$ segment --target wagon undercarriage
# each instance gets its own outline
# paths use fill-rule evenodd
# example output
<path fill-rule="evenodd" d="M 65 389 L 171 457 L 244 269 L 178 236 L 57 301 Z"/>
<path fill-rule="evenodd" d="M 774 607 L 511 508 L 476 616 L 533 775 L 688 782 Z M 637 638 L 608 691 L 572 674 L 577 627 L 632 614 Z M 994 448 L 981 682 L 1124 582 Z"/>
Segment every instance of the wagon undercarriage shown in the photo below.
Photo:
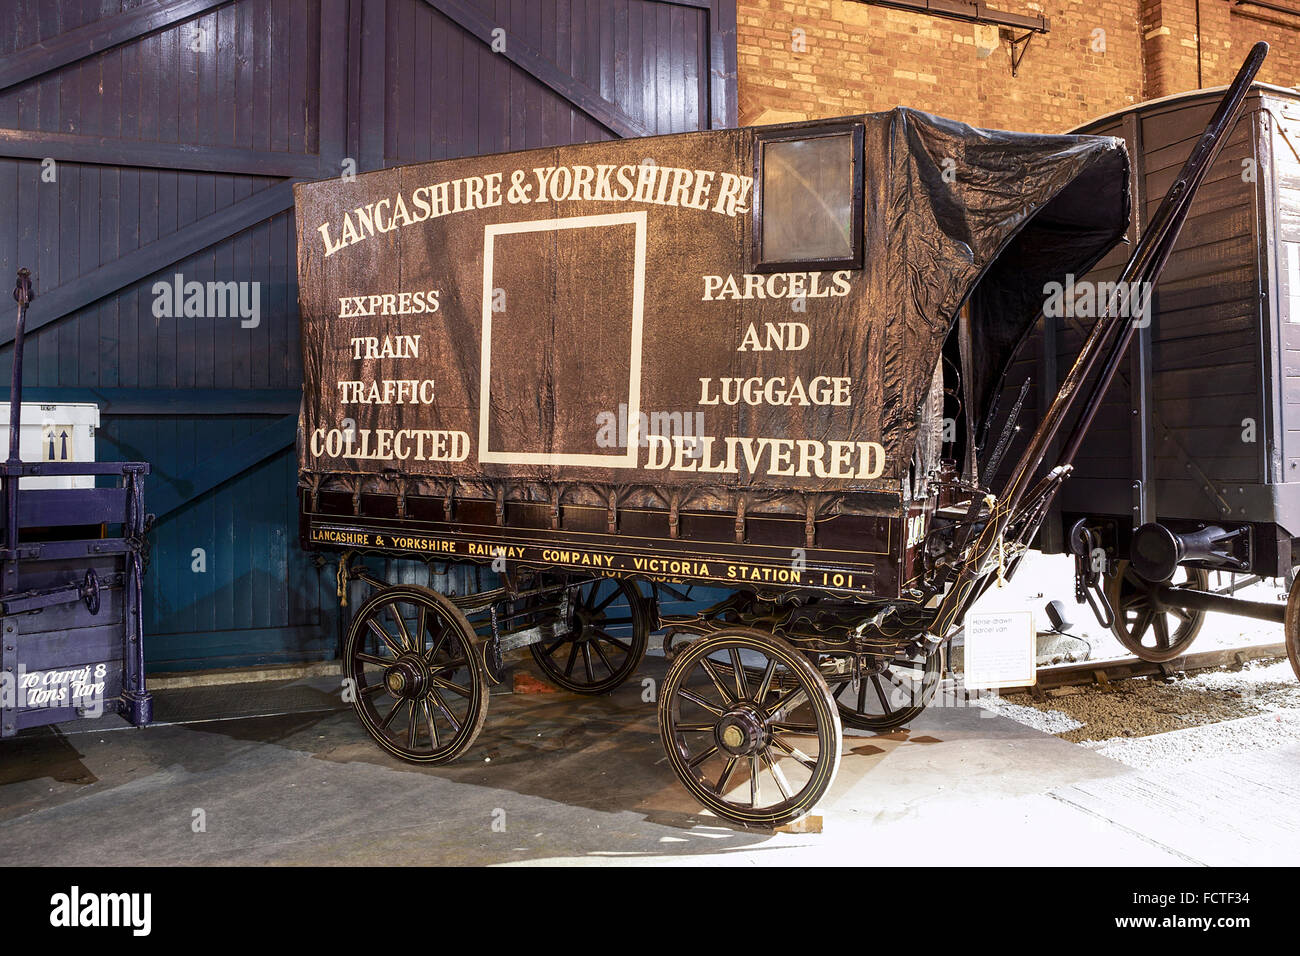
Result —
<path fill-rule="evenodd" d="M 882 732 L 903 725 L 920 713 L 938 683 L 941 654 L 924 636 L 924 612 L 887 636 L 861 606 L 832 601 L 784 605 L 741 592 L 693 615 L 658 615 L 659 590 L 676 591 L 670 584 L 641 585 L 628 579 L 533 572 L 489 590 L 448 598 L 429 588 L 388 584 L 345 557 L 339 578 L 364 581 L 373 593 L 356 611 L 346 639 L 345 665 L 351 697 L 366 730 L 390 753 L 410 761 L 436 763 L 454 760 L 473 744 L 487 713 L 490 684 L 501 681 L 506 655 L 526 648 L 548 682 L 577 694 L 608 694 L 633 676 L 646 653 L 651 632 L 662 629 L 669 672 L 655 695 L 660 727 L 671 764 L 689 789 L 710 809 L 738 823 L 768 826 L 789 822 L 813 807 L 834 778 L 842 725 Z"/>

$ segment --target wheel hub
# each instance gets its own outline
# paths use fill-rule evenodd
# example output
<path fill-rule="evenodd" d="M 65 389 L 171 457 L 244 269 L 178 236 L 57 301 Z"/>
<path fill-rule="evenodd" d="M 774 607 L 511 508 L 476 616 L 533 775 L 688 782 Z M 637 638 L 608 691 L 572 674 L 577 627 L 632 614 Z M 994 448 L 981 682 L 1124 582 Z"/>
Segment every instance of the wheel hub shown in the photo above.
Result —
<path fill-rule="evenodd" d="M 384 680 L 387 689 L 392 696 L 402 699 L 417 699 L 423 696 L 428 684 L 428 672 L 421 659 L 409 656 L 403 656 L 386 670 Z"/>
<path fill-rule="evenodd" d="M 766 744 L 765 724 L 760 714 L 751 706 L 742 704 L 732 708 L 722 715 L 714 728 L 715 739 L 720 749 L 734 756 L 751 756 L 760 752 Z"/>

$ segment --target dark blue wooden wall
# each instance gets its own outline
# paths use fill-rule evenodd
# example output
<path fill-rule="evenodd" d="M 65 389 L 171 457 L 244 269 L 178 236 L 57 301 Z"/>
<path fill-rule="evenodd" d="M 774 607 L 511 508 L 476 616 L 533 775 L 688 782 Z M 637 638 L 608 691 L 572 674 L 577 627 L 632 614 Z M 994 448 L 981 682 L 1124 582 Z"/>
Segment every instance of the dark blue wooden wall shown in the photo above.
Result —
<path fill-rule="evenodd" d="M 103 413 L 97 456 L 151 461 L 148 507 L 159 514 L 146 593 L 147 651 L 153 670 L 316 659 L 333 656 L 338 630 L 333 568 L 317 568 L 297 547 L 293 439 L 300 387 L 292 181 L 338 175 L 349 158 L 360 172 L 394 163 L 735 124 L 735 2 L 729 0 L 7 0 L 0 54 L 0 285 L 7 289 L 18 266 L 31 268 L 35 287 L 24 370 L 28 401 L 95 401 Z M 155 318 L 153 286 L 178 272 L 188 281 L 259 282 L 260 324 L 244 329 L 237 318 Z M 0 323 L 0 374 L 8 382 L 13 326 Z M 195 571 L 195 549 L 202 549 L 207 570 Z"/>

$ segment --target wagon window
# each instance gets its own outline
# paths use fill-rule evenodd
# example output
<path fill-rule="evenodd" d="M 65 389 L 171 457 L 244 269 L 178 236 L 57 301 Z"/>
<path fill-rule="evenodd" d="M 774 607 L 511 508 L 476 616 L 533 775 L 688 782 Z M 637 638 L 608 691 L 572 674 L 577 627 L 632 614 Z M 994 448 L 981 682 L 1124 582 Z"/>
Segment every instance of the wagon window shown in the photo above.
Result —
<path fill-rule="evenodd" d="M 757 187 L 755 223 L 756 266 L 770 270 L 792 266 L 855 266 L 860 263 L 861 225 L 860 157 L 862 136 L 860 125 L 823 133 L 761 137 L 757 144 Z"/>

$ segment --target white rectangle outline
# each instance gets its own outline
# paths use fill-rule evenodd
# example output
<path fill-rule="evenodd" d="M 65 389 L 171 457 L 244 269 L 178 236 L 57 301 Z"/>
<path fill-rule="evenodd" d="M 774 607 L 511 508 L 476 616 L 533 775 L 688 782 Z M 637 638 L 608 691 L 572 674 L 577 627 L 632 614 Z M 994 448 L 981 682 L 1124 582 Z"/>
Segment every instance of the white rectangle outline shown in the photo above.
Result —
<path fill-rule="evenodd" d="M 636 468 L 638 463 L 639 438 L 638 433 L 644 294 L 646 243 L 646 211 L 629 212 L 487 225 L 484 233 L 483 286 L 478 461 L 482 463 L 572 465 L 618 468 Z M 634 224 L 635 234 L 629 394 L 627 404 L 627 453 L 622 456 L 609 455 L 518 452 L 494 452 L 488 450 L 488 424 L 490 404 L 490 352 L 493 285 L 494 239 L 496 235 L 618 225 Z M 592 421 L 593 432 L 597 423 Z"/>

